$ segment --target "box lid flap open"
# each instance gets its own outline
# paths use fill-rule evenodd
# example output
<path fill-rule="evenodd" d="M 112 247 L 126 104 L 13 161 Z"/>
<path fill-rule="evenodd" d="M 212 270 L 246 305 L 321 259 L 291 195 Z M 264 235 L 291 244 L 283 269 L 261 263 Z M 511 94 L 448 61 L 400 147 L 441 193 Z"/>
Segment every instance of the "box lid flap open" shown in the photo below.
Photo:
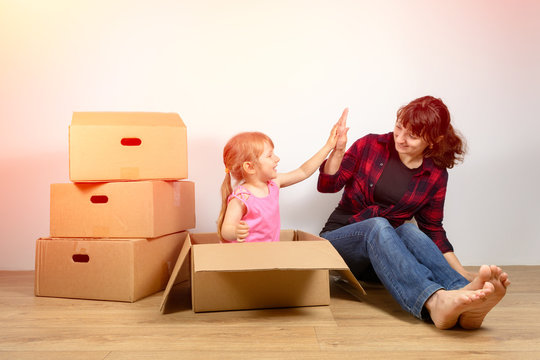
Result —
<path fill-rule="evenodd" d="M 242 271 L 287 270 L 344 269 L 348 269 L 347 265 L 332 245 L 327 241 L 287 241 L 281 242 L 234 243 L 228 244 L 215 244 L 193 245 L 195 260 L 194 272 L 211 271 L 235 272 Z"/>
<path fill-rule="evenodd" d="M 170 293 L 174 285 L 182 281 L 179 280 L 180 271 L 185 262 L 188 261 L 191 248 L 191 244 L 188 237 L 185 241 L 176 262 L 168 282 L 165 289 L 162 297 L 162 301 L 160 307 L 160 312 L 164 314 L 166 304 Z"/>

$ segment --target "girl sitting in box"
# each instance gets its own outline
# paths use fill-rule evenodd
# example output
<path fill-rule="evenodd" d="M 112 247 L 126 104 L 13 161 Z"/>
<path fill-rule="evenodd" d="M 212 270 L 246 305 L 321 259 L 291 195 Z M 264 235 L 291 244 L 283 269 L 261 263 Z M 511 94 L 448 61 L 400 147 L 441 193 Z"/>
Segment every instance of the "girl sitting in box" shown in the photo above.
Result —
<path fill-rule="evenodd" d="M 223 159 L 225 166 L 225 177 L 221 187 L 222 205 L 218 221 L 217 231 L 223 242 L 264 242 L 279 241 L 280 232 L 279 195 L 279 188 L 292 185 L 304 180 L 313 174 L 335 147 L 338 136 L 337 132 L 340 122 L 347 116 L 342 116 L 340 120 L 335 124 L 325 145 L 314 155 L 297 169 L 286 173 L 277 173 L 276 168 L 280 159 L 274 152 L 274 144 L 268 136 L 259 132 L 245 132 L 238 134 L 229 140 L 223 151 Z M 232 177 L 236 180 L 237 184 L 233 190 Z M 344 114 L 349 110 L 345 109 Z"/>

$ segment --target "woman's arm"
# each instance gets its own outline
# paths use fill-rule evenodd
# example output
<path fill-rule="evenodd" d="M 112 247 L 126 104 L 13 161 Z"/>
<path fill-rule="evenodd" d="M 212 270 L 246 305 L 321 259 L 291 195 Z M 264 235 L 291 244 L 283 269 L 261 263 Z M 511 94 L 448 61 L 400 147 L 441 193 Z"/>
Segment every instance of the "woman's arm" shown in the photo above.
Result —
<path fill-rule="evenodd" d="M 437 246 L 443 254 L 454 250 L 452 245 L 447 237 L 443 226 L 444 210 L 444 205 L 445 201 L 448 177 L 446 170 L 444 170 L 436 180 L 433 191 L 434 191 L 433 195 L 428 195 L 429 199 L 427 204 L 421 207 L 419 211 L 414 214 L 418 226 Z"/>
<path fill-rule="evenodd" d="M 453 251 L 453 248 L 446 236 L 442 223 L 444 212 L 444 205 L 446 194 L 446 187 L 448 179 L 447 173 L 445 172 L 439 181 L 438 189 L 428 205 L 422 208 L 415 216 L 419 228 L 429 236 L 440 249 L 450 266 L 468 280 L 472 281 L 477 274 L 468 271 L 464 268 Z"/>

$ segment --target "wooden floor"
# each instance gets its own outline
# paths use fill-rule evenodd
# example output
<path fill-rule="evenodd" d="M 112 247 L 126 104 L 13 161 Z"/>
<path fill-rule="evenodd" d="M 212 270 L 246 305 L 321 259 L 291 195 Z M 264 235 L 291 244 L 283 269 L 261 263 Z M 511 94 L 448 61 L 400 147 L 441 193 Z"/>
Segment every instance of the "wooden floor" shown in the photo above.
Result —
<path fill-rule="evenodd" d="M 178 286 L 172 296 L 176 304 L 165 316 L 160 313 L 161 292 L 134 303 L 129 303 L 33 297 L 33 272 L 0 272 L 0 359 L 104 359 L 108 360 L 137 359 L 364 359 L 540 359 L 540 267 L 513 266 L 504 268 L 510 275 L 512 284 L 506 297 L 487 317 L 482 329 L 474 331 L 458 329 L 439 331 L 432 325 L 415 319 L 400 309 L 383 288 L 367 288 L 368 296 L 358 300 L 335 284 L 331 285 L 332 305 L 318 307 L 194 314 L 189 307 L 187 286 Z"/>

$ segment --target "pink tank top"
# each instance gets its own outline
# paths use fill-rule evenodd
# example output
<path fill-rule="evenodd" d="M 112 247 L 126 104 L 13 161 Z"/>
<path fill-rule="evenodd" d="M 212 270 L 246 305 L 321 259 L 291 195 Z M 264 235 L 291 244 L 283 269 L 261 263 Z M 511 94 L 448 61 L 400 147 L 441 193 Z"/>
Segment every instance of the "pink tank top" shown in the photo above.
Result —
<path fill-rule="evenodd" d="M 248 242 L 266 242 L 279 241 L 280 231 L 279 196 L 279 187 L 274 181 L 267 182 L 269 192 L 266 197 L 257 197 L 251 194 L 247 189 L 240 185 L 233 192 L 229 197 L 229 202 L 233 197 L 239 199 L 246 207 L 246 212 L 242 219 L 249 227 L 249 236 L 243 241 Z"/>

